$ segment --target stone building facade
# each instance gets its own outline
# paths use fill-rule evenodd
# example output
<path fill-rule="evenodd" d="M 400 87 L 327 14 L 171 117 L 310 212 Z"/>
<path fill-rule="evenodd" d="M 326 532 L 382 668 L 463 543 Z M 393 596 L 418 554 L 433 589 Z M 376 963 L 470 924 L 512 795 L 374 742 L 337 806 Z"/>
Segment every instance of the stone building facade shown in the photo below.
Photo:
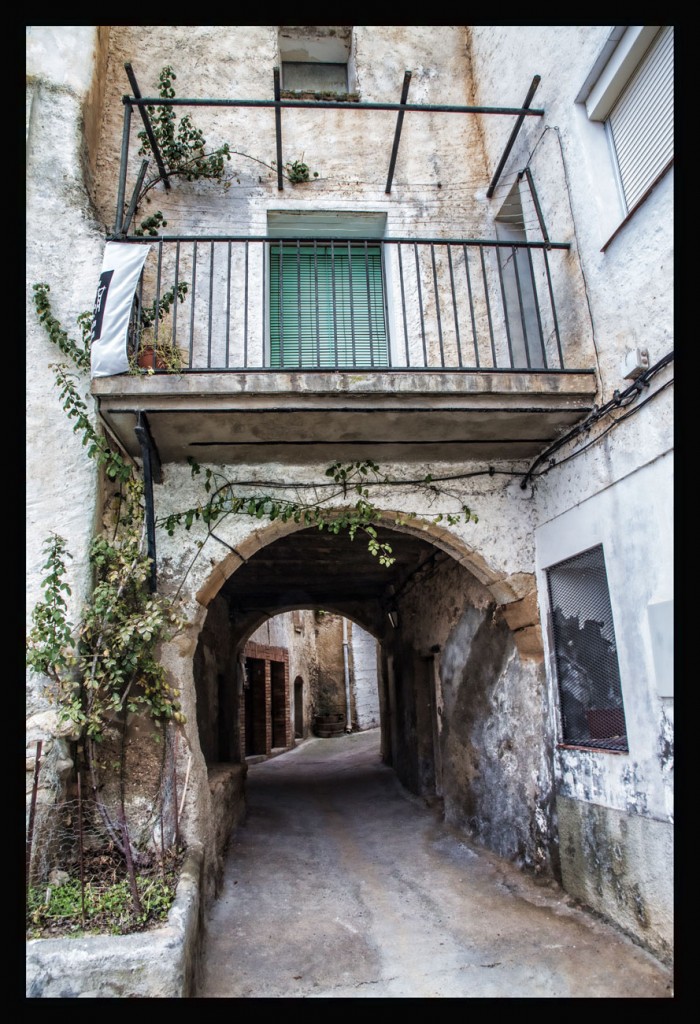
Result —
<path fill-rule="evenodd" d="M 379 643 L 378 708 L 355 713 L 381 725 L 383 756 L 410 790 L 443 803 L 445 818 L 500 855 L 553 879 L 667 962 L 673 956 L 673 154 L 666 137 L 672 107 L 652 126 L 640 115 L 639 82 L 650 76 L 661 95 L 673 55 L 673 28 L 641 26 L 127 26 L 27 27 L 27 619 L 40 595 L 43 538 L 60 528 L 70 551 L 70 610 L 75 619 L 91 588 L 87 548 L 101 518 L 104 488 L 59 405 L 50 367 L 56 356 L 31 303 L 32 284 L 48 281 L 56 314 L 66 326 L 92 305 L 106 242 L 150 245 L 148 258 L 169 273 L 178 243 L 191 290 L 179 327 L 203 309 L 182 374 L 107 374 L 84 381 L 95 421 L 141 467 L 136 419 L 146 416 L 164 471 L 152 491 L 158 517 L 197 505 L 202 491 L 185 458 L 219 469 L 244 492 L 252 484 L 323 493 L 329 463 L 374 459 L 385 473 L 370 494 L 380 511 L 379 540 L 391 544 L 397 561 L 384 577 L 362 542 L 285 523 L 230 516 L 209 535 L 203 525 L 157 540 L 158 589 L 182 598 L 187 626 L 160 654 L 188 718 L 178 739 L 179 772 L 189 769 L 182 834 L 210 849 L 222 843 L 212 771 L 242 763 L 238 669 L 247 643 L 284 647 L 255 633 L 274 615 L 321 609 L 356 623 Z M 115 231 L 139 172 L 136 107 L 125 153 L 125 93 L 134 98 L 128 63 L 144 97 L 156 97 L 161 67 L 177 70 L 177 97 L 224 101 L 190 111 L 211 144 L 231 143 L 231 187 L 179 181 L 153 195 L 167 220 L 167 235 L 127 242 Z M 320 329 L 284 335 L 281 307 L 301 323 L 302 275 L 323 272 L 334 286 L 338 259 L 352 283 L 341 314 L 353 337 L 333 353 Z M 70 775 L 71 751 L 36 677 L 27 682 L 28 792 L 36 742 L 41 737 L 61 779 Z M 639 138 L 665 137 L 662 162 L 648 166 L 620 135 L 619 112 L 626 105 Z M 206 890 L 212 894 L 221 851 L 205 863 Z M 311 312 L 338 313 L 329 289 Z M 294 164 L 309 168 L 309 180 L 291 181 Z M 298 676 L 289 651 L 288 699 Z M 293 306 L 283 307 L 282 288 L 292 288 Z M 362 324 L 352 304 L 364 295 Z M 290 715 L 284 742 L 299 728 Z M 331 499 L 340 515 L 349 496 Z M 459 517 L 466 504 L 479 521 Z M 283 266 L 286 243 L 296 255 Z"/>

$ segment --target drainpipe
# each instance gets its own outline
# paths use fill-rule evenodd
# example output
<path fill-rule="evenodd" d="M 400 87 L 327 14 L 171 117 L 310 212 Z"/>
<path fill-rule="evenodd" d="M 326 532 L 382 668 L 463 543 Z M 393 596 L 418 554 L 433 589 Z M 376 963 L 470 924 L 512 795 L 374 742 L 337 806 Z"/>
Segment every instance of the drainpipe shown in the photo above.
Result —
<path fill-rule="evenodd" d="M 344 668 L 345 693 L 346 711 L 346 724 L 345 733 L 352 733 L 351 708 L 350 683 L 348 649 L 348 641 L 347 620 L 343 617 L 343 646 Z"/>

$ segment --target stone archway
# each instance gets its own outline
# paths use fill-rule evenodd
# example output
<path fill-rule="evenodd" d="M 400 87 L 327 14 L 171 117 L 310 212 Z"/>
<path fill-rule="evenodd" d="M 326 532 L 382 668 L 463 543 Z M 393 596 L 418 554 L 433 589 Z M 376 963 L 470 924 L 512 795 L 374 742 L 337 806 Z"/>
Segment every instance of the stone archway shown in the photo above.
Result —
<path fill-rule="evenodd" d="M 276 524 L 256 530 L 215 568 L 197 594 L 198 601 L 227 622 L 229 646 L 234 650 L 263 618 L 293 608 L 328 608 L 354 619 L 382 642 L 380 697 L 383 759 L 395 769 L 404 786 L 428 799 L 444 801 L 445 816 L 497 852 L 541 871 L 557 872 L 556 835 L 552 803 L 551 735 L 534 578 L 529 573 L 499 574 L 454 532 L 416 519 L 406 523 L 387 512 L 378 527 L 380 539 L 391 539 L 397 561 L 389 572 L 346 538 L 291 524 Z"/>

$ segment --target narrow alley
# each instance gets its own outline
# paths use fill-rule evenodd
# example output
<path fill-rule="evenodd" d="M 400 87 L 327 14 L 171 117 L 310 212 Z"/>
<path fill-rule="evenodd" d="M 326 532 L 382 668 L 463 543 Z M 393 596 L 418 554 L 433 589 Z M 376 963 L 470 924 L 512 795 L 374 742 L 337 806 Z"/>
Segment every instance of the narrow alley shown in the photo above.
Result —
<path fill-rule="evenodd" d="M 646 952 L 581 907 L 551 881 L 539 883 L 512 864 L 474 846 L 443 823 L 438 809 L 404 791 L 392 770 L 380 761 L 378 729 L 329 739 L 311 738 L 288 752 L 248 767 L 248 818 L 231 836 L 220 895 L 209 911 L 197 998 L 673 998 L 672 973 Z"/>

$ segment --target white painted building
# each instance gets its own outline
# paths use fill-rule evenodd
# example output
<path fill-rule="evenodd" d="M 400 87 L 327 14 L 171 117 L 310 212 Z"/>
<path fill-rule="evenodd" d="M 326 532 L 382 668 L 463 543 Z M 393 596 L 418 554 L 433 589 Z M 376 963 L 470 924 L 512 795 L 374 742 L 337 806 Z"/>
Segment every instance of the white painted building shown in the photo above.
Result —
<path fill-rule="evenodd" d="M 140 468 L 145 452 L 134 428 L 145 415 L 164 473 L 153 489 L 157 517 L 198 504 L 202 492 L 185 459 L 220 469 L 241 489 L 272 485 L 284 496 L 321 491 L 329 462 L 375 459 L 391 480 L 370 495 L 383 512 L 380 539 L 392 541 L 397 559 L 389 585 L 361 558 L 362 541 L 326 548 L 330 535 L 231 516 L 215 528 L 157 536 L 158 586 L 183 597 L 188 630 L 163 651 L 163 663 L 183 694 L 182 758 L 192 760 L 183 830 L 190 839 L 212 837 L 215 808 L 207 779 L 217 722 L 196 722 L 217 672 L 226 676 L 231 657 L 269 615 L 316 606 L 350 618 L 381 643 L 379 703 L 385 757 L 409 788 L 443 798 L 446 817 L 503 856 L 560 879 L 566 889 L 666 960 L 672 959 L 673 863 L 673 28 L 661 26 L 352 26 L 158 26 L 29 26 L 27 32 L 27 618 L 41 595 L 42 541 L 59 530 L 72 551 L 70 613 L 75 621 L 90 587 L 87 545 L 102 517 L 102 485 L 59 405 L 50 365 L 58 357 L 32 306 L 32 284 L 48 282 L 55 314 L 70 334 L 77 316 L 93 305 L 107 238 L 123 251 L 148 245 L 144 303 L 180 275 L 191 287 L 176 324 L 188 356 L 183 374 L 103 372 L 83 382 L 97 422 Z M 173 65 L 177 98 L 225 101 L 188 110 L 212 146 L 230 144 L 232 186 L 175 181 L 167 194 L 160 184 L 122 237 L 119 228 L 141 166 L 136 135 L 142 125 L 127 62 L 144 97 L 156 97 L 160 68 Z M 37 738 L 69 773 L 70 759 L 38 679 L 28 676 L 28 793 Z M 168 220 L 159 238 L 134 239 L 133 226 L 159 208 Z M 434 521 L 437 513 L 457 514 L 466 503 L 479 522 Z M 309 181 L 290 181 L 294 162 L 309 167 Z M 376 712 L 358 698 L 358 715 L 369 725 Z"/>

